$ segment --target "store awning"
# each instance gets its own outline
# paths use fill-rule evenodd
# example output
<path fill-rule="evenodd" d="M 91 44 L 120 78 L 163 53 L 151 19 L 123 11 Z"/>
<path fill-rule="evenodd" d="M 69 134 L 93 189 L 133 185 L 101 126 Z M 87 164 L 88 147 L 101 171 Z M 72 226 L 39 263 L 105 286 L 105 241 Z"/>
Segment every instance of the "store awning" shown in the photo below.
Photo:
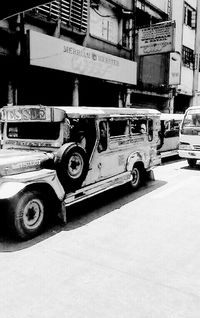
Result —
<path fill-rule="evenodd" d="M 0 20 L 2 20 L 22 12 L 26 11 L 43 4 L 51 2 L 52 1 L 42 0 L 1 0 L 0 3 Z"/>

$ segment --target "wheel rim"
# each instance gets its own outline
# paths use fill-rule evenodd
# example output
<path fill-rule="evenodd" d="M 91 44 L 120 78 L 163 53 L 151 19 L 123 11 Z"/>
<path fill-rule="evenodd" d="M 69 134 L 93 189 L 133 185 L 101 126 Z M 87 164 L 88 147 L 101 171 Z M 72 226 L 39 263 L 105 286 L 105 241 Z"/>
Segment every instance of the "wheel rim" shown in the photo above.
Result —
<path fill-rule="evenodd" d="M 24 224 L 27 229 L 36 229 L 41 223 L 43 219 L 44 213 L 44 207 L 42 203 L 39 199 L 34 199 L 30 201 L 27 204 L 24 209 L 23 218 Z"/>
<path fill-rule="evenodd" d="M 139 170 L 137 168 L 133 168 L 132 173 L 132 184 L 133 186 L 137 186 L 139 179 Z"/>
<path fill-rule="evenodd" d="M 84 164 L 82 156 L 78 153 L 74 153 L 70 158 L 68 164 L 68 173 L 71 178 L 76 179 L 80 177 L 82 173 Z"/>

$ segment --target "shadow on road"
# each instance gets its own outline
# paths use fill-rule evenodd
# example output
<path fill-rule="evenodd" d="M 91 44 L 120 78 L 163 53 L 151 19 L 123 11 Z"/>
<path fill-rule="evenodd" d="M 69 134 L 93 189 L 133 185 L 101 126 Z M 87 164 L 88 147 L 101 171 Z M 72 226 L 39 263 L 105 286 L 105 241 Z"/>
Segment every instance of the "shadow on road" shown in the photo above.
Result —
<path fill-rule="evenodd" d="M 187 163 L 186 161 L 186 165 L 180 168 L 186 170 L 196 171 L 200 172 L 200 163 L 198 163 L 193 167 L 189 167 L 189 165 Z"/>
<path fill-rule="evenodd" d="M 154 181 L 149 181 L 144 185 L 137 191 L 133 193 L 126 185 L 108 191 L 99 195 L 86 200 L 80 203 L 75 204 L 68 208 L 68 221 L 66 225 L 61 224 L 58 220 L 52 224 L 49 224 L 43 233 L 35 238 L 25 242 L 20 242 L 13 238 L 11 236 L 3 225 L 3 223 L 0 224 L 0 253 L 5 252 L 13 252 L 24 249 L 28 248 L 57 234 L 63 231 L 70 231 L 77 228 L 85 225 L 89 223 L 98 218 L 102 217 L 116 209 L 118 209 L 123 206 L 130 202 L 132 202 L 145 195 L 161 187 L 167 183 L 158 179 Z"/>

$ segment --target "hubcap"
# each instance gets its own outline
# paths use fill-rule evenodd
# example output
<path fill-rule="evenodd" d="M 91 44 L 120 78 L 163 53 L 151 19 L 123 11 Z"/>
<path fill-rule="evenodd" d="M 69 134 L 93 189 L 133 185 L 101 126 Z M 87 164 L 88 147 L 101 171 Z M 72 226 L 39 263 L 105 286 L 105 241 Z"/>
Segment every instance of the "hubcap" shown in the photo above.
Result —
<path fill-rule="evenodd" d="M 83 161 L 82 156 L 78 153 L 74 153 L 71 157 L 68 164 L 68 172 L 71 178 L 75 179 L 80 177 L 81 174 L 83 169 Z"/>
<path fill-rule="evenodd" d="M 132 171 L 132 177 L 133 175 L 132 184 L 135 185 L 138 183 L 139 176 L 139 173 L 137 169 L 135 167 Z"/>
<path fill-rule="evenodd" d="M 42 219 L 43 219 L 44 209 L 43 205 L 41 201 L 37 199 L 35 199 L 28 202 L 28 203 L 25 207 L 23 216 L 23 220 L 26 227 L 26 228 L 31 229 L 37 228 L 41 223 Z"/>

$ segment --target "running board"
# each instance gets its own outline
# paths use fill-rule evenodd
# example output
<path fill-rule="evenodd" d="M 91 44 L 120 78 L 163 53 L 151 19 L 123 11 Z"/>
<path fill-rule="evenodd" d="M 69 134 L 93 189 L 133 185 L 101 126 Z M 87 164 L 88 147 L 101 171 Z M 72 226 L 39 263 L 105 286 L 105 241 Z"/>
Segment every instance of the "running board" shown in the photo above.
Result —
<path fill-rule="evenodd" d="M 65 206 L 68 206 L 76 203 L 81 201 L 85 199 L 101 193 L 105 191 L 116 187 L 124 184 L 132 180 L 132 176 L 130 172 L 125 172 L 125 173 L 113 177 L 93 184 L 82 188 L 72 193 L 68 193 L 64 201 Z"/>

